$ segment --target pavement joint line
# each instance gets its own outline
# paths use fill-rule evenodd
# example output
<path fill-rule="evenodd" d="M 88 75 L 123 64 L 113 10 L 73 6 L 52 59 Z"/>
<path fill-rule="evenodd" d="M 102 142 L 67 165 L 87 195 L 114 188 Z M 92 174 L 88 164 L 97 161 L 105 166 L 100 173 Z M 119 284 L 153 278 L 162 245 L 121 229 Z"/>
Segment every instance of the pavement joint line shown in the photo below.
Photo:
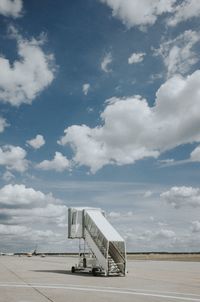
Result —
<path fill-rule="evenodd" d="M 4 264 L 2 263 L 1 263 L 8 271 L 16 277 L 23 282 L 24 286 L 27 285 L 27 287 L 31 288 L 45 298 L 49 301 L 51 302 L 55 302 L 52 300 L 47 296 L 38 290 L 37 288 L 33 287 L 28 283 L 20 276 Z"/>
<path fill-rule="evenodd" d="M 138 292 L 134 291 L 120 290 L 115 290 L 107 289 L 107 290 L 99 288 L 91 288 L 72 286 L 57 286 L 41 285 L 37 285 L 35 286 L 27 284 L 0 284 L 0 287 L 21 288 L 30 288 L 37 289 L 41 288 L 46 289 L 60 289 L 86 291 L 95 292 L 99 292 L 119 294 L 125 294 L 142 296 L 151 297 L 158 297 L 158 298 L 179 300 L 186 301 L 196 301 L 200 302 L 200 299 L 188 297 L 183 297 L 178 296 L 166 295 L 150 293 Z M 54 301 L 44 295 L 44 297 L 53 302 Z M 42 294 L 38 289 L 38 293 Z"/>
<path fill-rule="evenodd" d="M 53 302 L 55 302 L 51 299 L 46 295 L 39 290 L 38 287 L 30 286 L 32 285 L 26 284 L 28 285 L 42 296 L 48 300 L 48 301 Z"/>
<path fill-rule="evenodd" d="M 139 288 L 128 288 L 112 287 L 94 286 L 90 286 L 84 285 L 84 288 L 99 289 L 105 290 L 126 291 L 138 292 L 138 291 L 142 292 L 160 294 L 168 294 L 186 296 L 191 297 L 189 296 L 199 297 L 200 299 L 200 295 L 199 294 L 187 293 L 183 293 L 171 291 L 167 291 L 151 290 L 147 290 Z M 43 283 L 43 284 L 35 282 L 33 283 L 24 283 L 27 284 L 31 287 L 43 286 L 62 287 L 66 287 L 66 285 L 67 284 L 58 284 L 60 283 L 54 284 L 56 283 L 47 284 Z M 13 282 L 0 282 L 0 286 L 3 285 L 13 284 L 14 285 L 22 285 L 24 284 Z M 73 284 L 68 284 L 67 286 L 77 288 L 75 287 L 81 288 L 79 287 L 83 288 L 79 285 Z"/>

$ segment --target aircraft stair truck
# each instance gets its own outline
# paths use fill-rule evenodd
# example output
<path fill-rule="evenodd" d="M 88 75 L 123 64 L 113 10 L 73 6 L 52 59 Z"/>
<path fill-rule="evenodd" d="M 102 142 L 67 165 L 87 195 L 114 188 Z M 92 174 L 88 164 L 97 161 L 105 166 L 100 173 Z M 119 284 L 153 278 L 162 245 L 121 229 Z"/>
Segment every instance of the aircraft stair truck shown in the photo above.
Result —
<path fill-rule="evenodd" d="M 126 250 L 125 241 L 108 221 L 105 217 L 105 213 L 99 208 L 89 208 L 68 208 L 68 238 L 72 239 L 79 238 L 79 262 L 71 268 L 72 274 L 77 271 L 86 272 L 92 272 L 93 275 L 102 274 L 106 276 L 111 275 L 117 275 L 126 276 Z"/>

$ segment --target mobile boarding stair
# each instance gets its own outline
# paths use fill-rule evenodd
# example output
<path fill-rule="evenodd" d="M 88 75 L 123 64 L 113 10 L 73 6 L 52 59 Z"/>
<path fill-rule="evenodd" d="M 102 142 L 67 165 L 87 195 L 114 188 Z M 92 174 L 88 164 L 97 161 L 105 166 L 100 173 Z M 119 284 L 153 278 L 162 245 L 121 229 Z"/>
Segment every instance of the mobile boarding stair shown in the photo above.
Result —
<path fill-rule="evenodd" d="M 125 242 L 123 239 L 105 217 L 105 213 L 101 209 L 95 208 L 68 208 L 68 238 L 72 239 L 79 238 L 79 262 L 71 268 L 72 273 L 75 273 L 76 271 L 91 272 L 95 275 L 100 274 L 104 274 L 105 276 L 112 275 L 117 275 L 126 276 L 126 249 Z"/>

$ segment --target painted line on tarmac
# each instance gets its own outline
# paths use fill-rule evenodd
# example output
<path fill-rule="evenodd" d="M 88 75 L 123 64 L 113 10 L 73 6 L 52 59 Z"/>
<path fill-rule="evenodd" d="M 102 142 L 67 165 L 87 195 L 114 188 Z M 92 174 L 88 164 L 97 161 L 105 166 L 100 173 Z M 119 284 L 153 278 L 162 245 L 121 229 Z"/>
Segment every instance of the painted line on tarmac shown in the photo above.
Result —
<path fill-rule="evenodd" d="M 170 299 L 186 301 L 196 301 L 200 302 L 200 299 L 191 297 L 176 296 L 170 295 L 166 295 L 153 293 L 141 292 L 127 290 L 123 290 L 115 289 L 116 290 L 108 289 L 104 289 L 96 287 L 88 287 L 68 286 L 56 286 L 44 285 L 24 284 L 9 284 L 4 283 L 0 284 L 0 287 L 15 288 L 29 288 L 56 289 L 71 290 L 80 291 L 99 292 L 115 294 L 124 294 L 140 296 L 153 297 L 161 298 L 166 299 Z"/>
<path fill-rule="evenodd" d="M 150 293 L 161 294 L 165 295 L 166 294 L 178 295 L 185 296 L 189 296 L 199 297 L 200 299 L 200 294 L 186 293 L 177 292 L 171 291 L 167 291 L 151 290 L 147 290 L 139 288 L 130 288 L 124 287 L 126 288 L 114 287 L 105 287 L 99 286 L 101 287 L 93 286 L 88 286 L 84 285 L 85 288 L 93 288 L 98 289 L 115 290 L 129 291 L 138 292 L 143 292 Z M 66 286 L 66 284 L 62 284 L 56 283 L 58 284 L 53 283 L 55 284 L 43 284 L 43 285 L 52 286 Z M 68 286 L 73 287 L 81 287 L 80 285 L 70 284 L 68 284 Z M 31 285 L 42 285 L 41 283 L 31 283 Z"/>
<path fill-rule="evenodd" d="M 169 291 L 151 290 L 147 290 L 139 288 L 126 288 L 128 287 L 123 288 L 117 287 L 118 288 L 114 287 L 106 286 L 108 287 L 98 286 L 90 286 L 84 285 L 84 288 L 95 289 L 107 290 L 124 291 L 141 292 L 148 293 L 152 294 L 152 293 L 156 294 L 169 295 L 167 294 L 178 296 L 178 295 L 183 296 L 185 296 L 189 298 L 192 296 L 195 297 L 199 297 L 200 300 L 200 294 L 186 293 L 177 292 L 173 291 Z M 44 286 L 48 286 L 53 288 L 56 287 L 66 287 L 66 284 L 61 283 L 57 283 L 43 284 L 36 282 L 32 283 L 28 283 L 28 285 L 33 286 L 31 287 Z M 75 288 L 79 287 L 83 288 L 79 285 L 73 284 L 68 284 L 68 287 L 71 287 Z M 18 285 L 22 285 L 22 283 L 12 282 L 7 282 L 6 285 L 9 284 Z M 5 282 L 0 282 L 0 286 L 1 288 L 1 284 L 5 285 Z M 27 283 L 23 283 L 25 284 L 27 285 Z"/>

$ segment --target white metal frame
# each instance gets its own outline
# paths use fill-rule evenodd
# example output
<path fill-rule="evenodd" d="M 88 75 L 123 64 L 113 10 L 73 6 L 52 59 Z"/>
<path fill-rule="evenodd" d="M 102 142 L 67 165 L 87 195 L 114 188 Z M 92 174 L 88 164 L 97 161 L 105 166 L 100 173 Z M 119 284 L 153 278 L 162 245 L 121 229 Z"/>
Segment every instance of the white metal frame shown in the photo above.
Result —
<path fill-rule="evenodd" d="M 79 271 L 87 272 L 91 272 L 95 275 L 98 273 L 104 274 L 106 276 L 110 274 L 115 274 L 126 275 L 126 249 L 125 242 L 115 229 L 109 223 L 104 216 L 104 212 L 100 209 L 92 208 L 68 208 L 68 238 L 74 239 L 79 237 L 79 260 L 78 265 L 72 266 L 72 272 Z M 82 238 L 84 248 L 82 253 L 81 242 Z M 86 245 L 90 249 L 86 253 Z"/>

